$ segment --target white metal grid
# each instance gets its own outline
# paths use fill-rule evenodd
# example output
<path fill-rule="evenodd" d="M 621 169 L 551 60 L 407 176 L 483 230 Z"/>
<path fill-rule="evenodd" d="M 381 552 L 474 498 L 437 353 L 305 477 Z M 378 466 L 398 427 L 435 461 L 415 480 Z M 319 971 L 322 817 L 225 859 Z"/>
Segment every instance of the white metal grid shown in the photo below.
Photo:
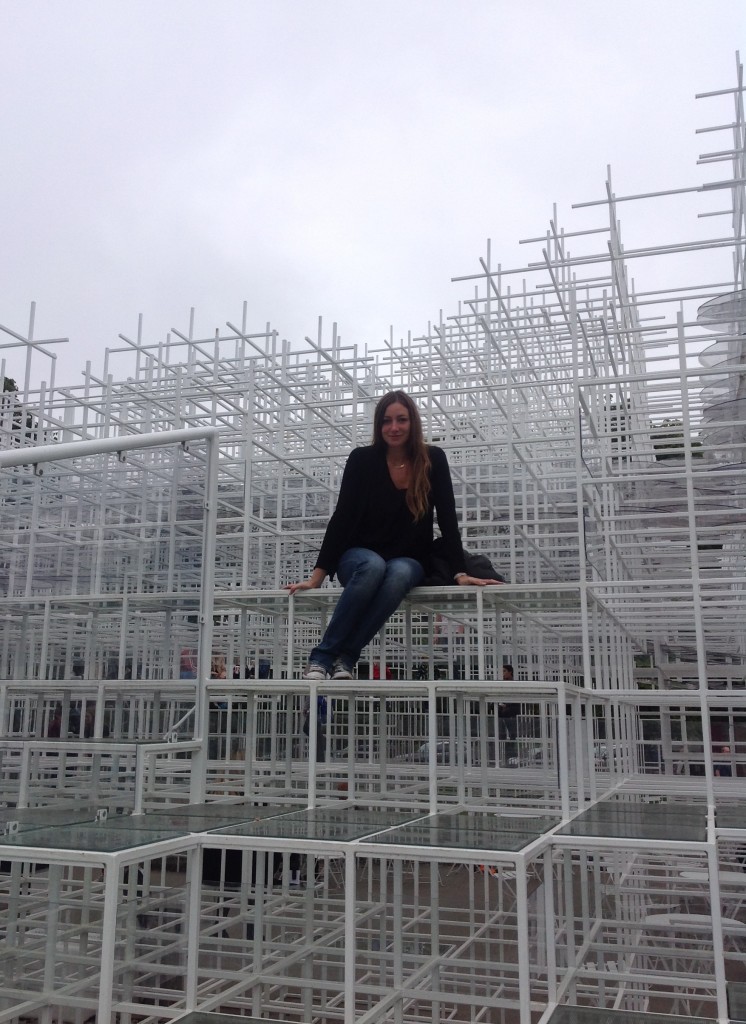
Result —
<path fill-rule="evenodd" d="M 5 810 L 98 803 L 152 813 L 204 799 L 414 813 L 555 814 L 564 822 L 615 793 L 638 805 L 705 803 L 704 833 L 672 844 L 650 835 L 546 834 L 519 853 L 433 851 L 425 844 L 368 850 L 347 841 L 306 846 L 288 838 L 231 840 L 246 864 L 258 849 L 281 856 L 279 878 L 207 889 L 195 883 L 196 842 L 175 840 L 178 904 L 117 875 L 122 857 L 106 864 L 117 886 L 135 886 L 119 933 L 123 944 L 139 942 L 140 917 L 152 911 L 181 922 L 154 926 L 157 969 L 118 974 L 78 927 L 100 896 L 92 869 L 77 889 L 73 853 L 31 854 L 1 873 L 11 925 L 1 939 L 11 974 L 0 992 L 0 1020 L 87 1020 L 92 1009 L 159 1024 L 197 1005 L 267 1017 L 414 1021 L 447 1018 L 534 1024 L 559 1002 L 725 1017 L 725 982 L 743 980 L 743 820 L 738 799 L 746 766 L 744 638 L 745 437 L 744 121 L 741 65 L 735 87 L 703 97 L 720 108 L 709 131 L 728 134 L 728 147 L 702 155 L 704 182 L 641 197 L 616 195 L 609 177 L 605 198 L 579 205 L 570 231 L 553 217 L 545 234 L 528 240 L 524 267 L 498 267 L 489 248 L 477 272 L 458 279 L 468 293 L 455 313 L 432 324 L 424 336 L 359 349 L 322 330 L 299 351 L 270 329 L 251 334 L 247 309 L 215 337 L 197 338 L 193 321 L 161 342 L 138 336 L 107 352 L 100 376 L 88 369 L 80 386 L 60 387 L 52 359 L 32 332 L 2 331 L 26 360 L 23 386 L 0 397 L 0 798 Z M 368 442 L 374 401 L 393 386 L 406 388 L 421 405 L 426 435 L 448 451 L 465 544 L 490 556 L 510 585 L 476 593 L 453 588 L 415 592 L 366 653 L 356 680 L 319 689 L 299 681 L 303 662 L 334 605 L 336 586 L 291 599 L 280 587 L 311 569 L 350 447 Z M 62 939 L 39 936 L 17 900 L 40 886 L 42 902 L 71 894 Z M 680 204 L 685 219 L 694 196 L 702 206 L 686 240 L 654 238 L 644 218 L 648 203 Z M 501 730 L 499 704 L 506 696 L 522 705 L 515 738 Z M 16 991 L 20 955 L 44 990 L 34 1001 Z M 80 999 L 60 973 L 71 957 L 90 984 Z M 264 909 L 261 953 L 243 925 L 256 924 L 257 903 Z M 291 891 L 299 856 L 305 858 L 303 895 Z M 621 208 L 629 210 L 634 244 L 622 241 Z M 510 660 L 517 675 L 512 688 L 500 683 L 501 666 Z M 329 703 L 326 720 L 313 722 L 319 695 Z M 150 767 L 137 754 L 162 739 Z M 44 743 L 59 712 L 60 741 Z M 222 912 L 238 916 L 226 938 Z"/>

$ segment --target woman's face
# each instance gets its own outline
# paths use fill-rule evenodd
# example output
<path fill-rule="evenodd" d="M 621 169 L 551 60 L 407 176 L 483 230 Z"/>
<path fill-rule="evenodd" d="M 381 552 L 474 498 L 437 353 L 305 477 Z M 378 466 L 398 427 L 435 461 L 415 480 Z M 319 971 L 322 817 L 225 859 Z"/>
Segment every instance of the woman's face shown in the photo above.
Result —
<path fill-rule="evenodd" d="M 385 410 L 382 421 L 381 434 L 384 442 L 391 448 L 400 448 L 407 443 L 410 433 L 410 419 L 408 410 L 404 405 L 398 402 L 393 402 Z"/>

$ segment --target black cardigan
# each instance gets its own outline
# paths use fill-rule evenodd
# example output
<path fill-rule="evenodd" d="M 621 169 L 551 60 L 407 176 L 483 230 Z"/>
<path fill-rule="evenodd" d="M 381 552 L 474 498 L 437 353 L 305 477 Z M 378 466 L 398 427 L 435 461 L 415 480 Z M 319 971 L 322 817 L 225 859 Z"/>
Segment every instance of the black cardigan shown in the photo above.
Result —
<path fill-rule="evenodd" d="M 404 556 L 414 558 L 422 564 L 427 576 L 433 540 L 434 513 L 437 513 L 438 524 L 452 574 L 465 571 L 464 556 L 458 523 L 452 482 L 445 452 L 436 446 L 427 446 L 431 462 L 429 499 L 427 513 L 416 523 L 406 504 L 406 491 L 397 489 L 391 479 L 386 460 L 385 446 L 368 446 L 354 449 L 349 455 L 343 475 L 337 505 L 327 527 L 316 564 L 332 578 L 342 554 L 351 547 L 367 547 L 387 559 Z"/>

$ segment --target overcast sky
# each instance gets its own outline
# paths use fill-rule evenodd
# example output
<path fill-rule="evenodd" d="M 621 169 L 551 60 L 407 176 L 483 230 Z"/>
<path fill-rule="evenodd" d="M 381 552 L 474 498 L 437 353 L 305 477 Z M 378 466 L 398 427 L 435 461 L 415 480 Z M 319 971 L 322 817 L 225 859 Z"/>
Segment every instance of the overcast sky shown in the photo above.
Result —
<path fill-rule="evenodd" d="M 249 303 L 249 327 L 261 331 L 267 321 L 296 346 L 316 331 L 317 317 L 336 322 L 345 341 L 378 343 L 389 333 L 421 332 L 466 293 L 449 279 L 477 271 L 489 237 L 495 260 L 511 266 L 527 258 L 517 240 L 544 232 L 555 201 L 566 227 L 572 228 L 571 203 L 603 197 L 606 165 L 611 164 L 617 193 L 680 187 L 713 179 L 712 170 L 695 167 L 696 157 L 713 142 L 694 131 L 729 111 L 693 99 L 696 93 L 735 85 L 735 51 L 746 52 L 745 0 L 626 0 L 625 4 L 578 0 L 0 0 L 0 112 L 2 133 L 0 231 L 0 324 L 25 334 L 31 300 L 37 303 L 36 338 L 69 336 L 70 344 L 58 347 L 57 383 L 79 383 L 86 358 L 100 371 L 105 347 L 118 344 L 119 331 L 134 337 L 142 312 L 146 340 L 161 341 L 171 327 L 187 331 L 190 306 L 196 307 L 196 332 L 204 337 L 240 318 L 243 300 Z M 23 376 L 21 360 L 5 351 L 8 375 Z"/>

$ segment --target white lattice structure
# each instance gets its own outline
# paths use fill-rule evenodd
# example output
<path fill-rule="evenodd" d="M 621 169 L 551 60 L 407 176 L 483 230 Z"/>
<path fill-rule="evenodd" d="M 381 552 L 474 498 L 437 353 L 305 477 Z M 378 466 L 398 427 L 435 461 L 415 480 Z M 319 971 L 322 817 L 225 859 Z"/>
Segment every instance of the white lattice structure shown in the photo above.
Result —
<path fill-rule="evenodd" d="M 498 267 L 489 251 L 478 272 L 461 278 L 459 308 L 419 337 L 362 348 L 343 344 L 334 329 L 292 346 L 271 329 L 252 333 L 249 310 L 214 337 L 198 338 L 193 323 L 161 340 L 125 338 L 79 386 L 59 386 L 48 340 L 5 329 L 3 346 L 25 354 L 24 386 L 0 399 L 0 812 L 5 828 L 0 893 L 8 923 L 1 935 L 0 1020 L 164 1022 L 196 1009 L 294 1021 L 456 1020 L 535 1024 L 576 1005 L 726 1019 L 726 984 L 744 981 L 746 816 L 740 798 L 746 766 L 746 543 L 746 322 L 743 81 L 739 64 L 737 87 L 706 95 L 706 103 L 731 101 L 730 120 L 708 129 L 728 139 L 701 159 L 719 178 L 642 197 L 607 195 L 584 206 L 583 223 L 527 240 L 524 267 Z M 449 453 L 465 545 L 487 554 L 510 581 L 499 589 L 419 588 L 370 647 L 353 682 L 308 686 L 300 670 L 335 601 L 335 587 L 291 598 L 281 587 L 311 570 L 351 446 L 368 443 L 374 402 L 392 386 L 406 389 L 422 408 L 426 435 Z M 687 204 L 695 194 L 722 196 L 715 237 L 624 247 L 618 216 L 624 202 L 644 226 L 646 203 Z M 522 704 L 515 737 L 507 731 L 498 705 L 507 697 Z M 515 665 L 515 684 L 499 681 L 506 661 Z M 320 696 L 328 710 L 303 729 Z M 32 388 L 43 364 L 48 383 Z"/>

